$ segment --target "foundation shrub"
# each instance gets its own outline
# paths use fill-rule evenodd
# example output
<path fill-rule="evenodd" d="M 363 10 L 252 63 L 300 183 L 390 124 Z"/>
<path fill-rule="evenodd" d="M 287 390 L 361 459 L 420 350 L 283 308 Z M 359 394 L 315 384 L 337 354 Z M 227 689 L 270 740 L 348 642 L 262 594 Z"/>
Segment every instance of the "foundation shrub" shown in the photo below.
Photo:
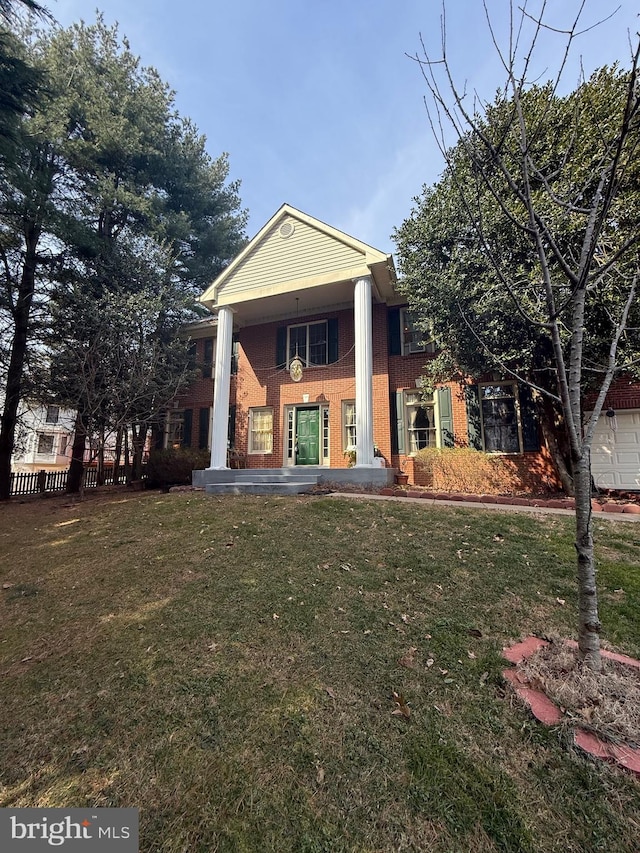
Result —
<path fill-rule="evenodd" d="M 507 457 L 486 453 L 469 448 L 424 448 L 416 453 L 414 459 L 417 483 L 438 490 L 474 494 L 508 494 L 522 490 L 524 485 L 519 467 L 515 462 Z"/>
<path fill-rule="evenodd" d="M 197 470 L 207 468 L 209 463 L 209 455 L 207 450 L 196 450 L 189 448 L 154 450 L 149 454 L 147 466 L 147 488 L 167 488 L 174 485 L 190 485 L 193 470 Z"/>

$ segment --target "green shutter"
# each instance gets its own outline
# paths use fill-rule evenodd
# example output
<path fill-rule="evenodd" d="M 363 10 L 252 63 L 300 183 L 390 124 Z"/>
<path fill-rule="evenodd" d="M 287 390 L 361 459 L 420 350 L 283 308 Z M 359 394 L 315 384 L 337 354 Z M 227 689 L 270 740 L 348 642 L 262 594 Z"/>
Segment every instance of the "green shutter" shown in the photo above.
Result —
<path fill-rule="evenodd" d="M 469 443 L 470 447 L 479 450 L 483 450 L 482 440 L 480 406 L 478 387 L 477 385 L 470 385 L 465 387 L 465 392 L 467 419 L 467 424 Z"/>
<path fill-rule="evenodd" d="M 287 338 L 287 327 L 279 327 L 277 330 L 276 353 L 276 366 L 281 368 L 286 366 L 287 356 L 286 350 Z"/>
<path fill-rule="evenodd" d="M 519 394 L 523 444 L 523 452 L 540 451 L 539 426 L 539 418 L 535 402 L 530 387 L 519 383 Z"/>
<path fill-rule="evenodd" d="M 209 406 L 208 408 L 200 408 L 199 413 L 199 443 L 198 445 L 200 449 L 206 449 L 209 445 L 209 434 L 210 412 Z"/>
<path fill-rule="evenodd" d="M 389 351 L 389 355 L 402 355 L 402 350 L 400 316 L 400 308 L 390 308 L 388 312 L 388 329 Z"/>
<path fill-rule="evenodd" d="M 439 418 L 439 433 L 442 447 L 454 447 L 454 442 L 453 419 L 452 413 L 451 390 L 448 386 L 437 390 L 437 398 Z"/>
<path fill-rule="evenodd" d="M 192 433 L 193 411 L 192 409 L 184 409 L 183 434 L 183 439 L 182 446 L 187 448 L 191 447 Z"/>
<path fill-rule="evenodd" d="M 328 363 L 330 364 L 338 361 L 338 318 L 332 318 L 328 320 Z"/>
<path fill-rule="evenodd" d="M 213 338 L 204 339 L 204 353 L 202 374 L 203 378 L 212 378 L 213 358 Z"/>
<path fill-rule="evenodd" d="M 403 391 L 398 391 L 390 393 L 390 411 L 391 425 L 392 453 L 404 454 L 405 450 L 404 410 L 404 396 Z"/>

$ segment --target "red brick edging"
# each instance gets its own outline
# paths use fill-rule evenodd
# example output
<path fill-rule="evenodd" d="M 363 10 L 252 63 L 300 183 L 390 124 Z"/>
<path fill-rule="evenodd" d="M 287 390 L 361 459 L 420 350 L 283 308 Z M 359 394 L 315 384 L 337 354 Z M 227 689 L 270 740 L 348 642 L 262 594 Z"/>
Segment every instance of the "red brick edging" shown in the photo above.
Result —
<path fill-rule="evenodd" d="M 384 496 L 416 498 L 431 500 L 438 500 L 459 501 L 469 503 L 477 503 L 561 509 L 575 510 L 575 498 L 527 498 L 519 496 L 485 495 L 467 494 L 429 491 L 412 488 L 387 487 L 381 489 L 379 493 Z M 592 500 L 592 511 L 598 512 L 634 514 L 640 514 L 640 505 L 636 503 L 619 504 L 614 502 L 601 503 L 596 500 Z"/>
<path fill-rule="evenodd" d="M 634 748 L 604 741 L 596 735 L 577 726 L 574 736 L 574 744 L 595 758 L 614 762 L 640 777 L 640 748 Z M 563 715 L 557 706 L 540 690 L 532 688 L 521 682 L 515 669 L 505 669 L 502 674 L 513 686 L 517 694 L 530 708 L 534 716 L 545 725 L 557 725 L 562 721 Z M 527 658 L 549 642 L 536 637 L 529 637 L 523 641 L 503 650 L 503 657 L 511 663 L 516 664 Z M 604 650 L 600 653 L 605 657 L 640 669 L 640 661 Z M 566 641 L 569 646 L 576 647 L 575 641 Z"/>

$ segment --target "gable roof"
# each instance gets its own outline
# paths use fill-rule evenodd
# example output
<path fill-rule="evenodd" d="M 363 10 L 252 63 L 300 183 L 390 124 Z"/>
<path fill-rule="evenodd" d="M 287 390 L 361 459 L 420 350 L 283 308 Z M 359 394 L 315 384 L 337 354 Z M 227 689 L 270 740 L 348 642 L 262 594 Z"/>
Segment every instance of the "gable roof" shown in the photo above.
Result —
<path fill-rule="evenodd" d="M 353 279 L 365 275 L 372 275 L 378 298 L 383 301 L 392 297 L 395 274 L 392 258 L 367 244 L 306 214 L 287 204 L 283 205 L 199 298 L 210 307 L 231 305 Z"/>

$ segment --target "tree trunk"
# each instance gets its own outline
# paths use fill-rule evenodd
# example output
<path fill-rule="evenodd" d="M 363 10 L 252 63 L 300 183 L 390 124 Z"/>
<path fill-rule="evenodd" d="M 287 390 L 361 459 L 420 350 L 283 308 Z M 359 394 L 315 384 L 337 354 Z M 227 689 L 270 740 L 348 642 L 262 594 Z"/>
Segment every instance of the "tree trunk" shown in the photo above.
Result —
<path fill-rule="evenodd" d="M 97 453 L 97 460 L 96 483 L 97 486 L 103 486 L 105 481 L 105 457 L 104 453 L 105 435 L 104 429 L 101 429 L 98 440 L 99 442 Z"/>
<path fill-rule="evenodd" d="M 0 500 L 9 500 L 11 487 L 11 457 L 13 452 L 27 346 L 30 315 L 35 287 L 36 253 L 40 230 L 34 226 L 26 234 L 26 243 L 25 258 L 13 316 L 14 320 L 14 333 L 7 375 L 4 407 L 0 429 Z"/>
<path fill-rule="evenodd" d="M 72 449 L 72 455 L 67 484 L 67 493 L 74 494 L 80 493 L 83 487 L 84 473 L 84 458 L 88 429 L 87 418 L 78 412 L 76 418 L 74 439 Z"/>
<path fill-rule="evenodd" d="M 546 417 L 542 417 L 540 421 L 544 440 L 553 461 L 564 491 L 569 496 L 575 496 L 574 480 L 565 462 L 565 457 L 560 448 L 555 429 L 549 423 Z"/>
<path fill-rule="evenodd" d="M 130 462 L 129 439 L 129 432 L 128 428 L 124 428 L 124 467 L 125 481 L 127 485 L 131 482 L 132 478 L 131 466 Z"/>
<path fill-rule="evenodd" d="M 577 554 L 579 620 L 579 652 L 586 666 L 594 672 L 601 672 L 600 637 L 601 624 L 599 620 L 595 565 L 592 530 L 591 484 L 590 448 L 584 448 L 581 458 L 573 458 L 576 511 L 576 539 L 575 546 Z"/>

